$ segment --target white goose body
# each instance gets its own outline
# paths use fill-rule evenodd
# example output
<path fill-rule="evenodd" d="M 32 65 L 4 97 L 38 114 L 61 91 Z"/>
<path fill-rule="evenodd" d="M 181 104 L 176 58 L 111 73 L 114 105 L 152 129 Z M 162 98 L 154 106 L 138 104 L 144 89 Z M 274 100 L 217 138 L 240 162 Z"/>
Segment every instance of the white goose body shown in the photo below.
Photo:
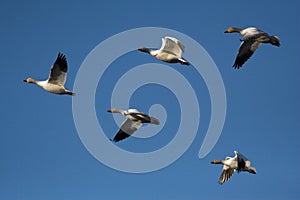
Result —
<path fill-rule="evenodd" d="M 226 157 L 225 160 L 222 161 L 223 164 L 231 168 L 237 169 L 238 165 L 236 157 Z"/>
<path fill-rule="evenodd" d="M 47 81 L 36 81 L 36 84 L 41 87 L 45 90 L 52 93 L 57 94 L 62 94 L 68 91 L 69 90 L 67 90 L 64 88 L 62 86 L 50 83 L 46 80 Z M 70 90 L 69 92 L 71 92 Z"/>
<path fill-rule="evenodd" d="M 264 33 L 258 29 L 254 27 L 249 27 L 247 28 L 246 28 L 240 31 L 240 35 L 241 34 L 244 36 L 248 37 L 252 37 L 261 33 Z"/>

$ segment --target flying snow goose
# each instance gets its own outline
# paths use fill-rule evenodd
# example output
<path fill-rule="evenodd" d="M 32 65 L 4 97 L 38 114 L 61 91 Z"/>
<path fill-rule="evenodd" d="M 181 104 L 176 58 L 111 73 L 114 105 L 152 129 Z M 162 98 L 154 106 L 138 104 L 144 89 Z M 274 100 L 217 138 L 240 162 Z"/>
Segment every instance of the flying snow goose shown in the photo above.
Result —
<path fill-rule="evenodd" d="M 279 37 L 275 36 L 270 36 L 266 33 L 258 29 L 253 27 L 248 27 L 250 28 L 243 29 L 232 27 L 231 27 L 224 31 L 226 32 L 223 33 L 230 33 L 235 32 L 239 33 L 244 36 L 242 37 L 244 38 L 240 39 L 242 42 L 239 48 L 237 56 L 234 63 L 233 67 L 239 69 L 252 55 L 259 46 L 263 43 L 269 43 L 271 44 L 279 47 L 280 45 Z"/>
<path fill-rule="evenodd" d="M 140 51 L 148 53 L 153 56 L 162 61 L 170 63 L 178 63 L 178 62 L 184 65 L 189 65 L 191 64 L 181 57 L 181 56 L 184 51 L 185 48 L 183 44 L 177 39 L 172 37 L 167 36 L 163 38 L 162 39 L 162 45 L 160 49 L 155 50 L 143 47 L 138 49 Z"/>
<path fill-rule="evenodd" d="M 64 88 L 64 85 L 66 81 L 67 68 L 68 68 L 66 57 L 61 53 L 59 53 L 56 60 L 51 69 L 50 74 L 48 79 L 44 81 L 38 81 L 32 78 L 28 78 L 24 80 L 24 82 L 31 83 L 33 83 L 41 87 L 45 90 L 52 93 L 59 94 L 66 94 L 74 96 L 76 94 Z"/>
<path fill-rule="evenodd" d="M 256 174 L 256 170 L 255 168 L 250 166 L 250 161 L 244 156 L 240 153 L 236 151 L 234 151 L 235 155 L 235 157 L 226 157 L 225 160 L 214 160 L 210 163 L 213 164 L 222 164 L 224 165 L 223 168 L 221 175 L 218 182 L 220 183 L 218 184 L 222 184 L 230 179 L 236 169 L 238 172 L 238 173 L 242 171 L 247 171 L 250 173 Z"/>
<path fill-rule="evenodd" d="M 117 142 L 126 138 L 133 134 L 135 131 L 141 127 L 143 123 L 149 123 L 159 125 L 159 120 L 153 117 L 151 117 L 141 112 L 136 109 L 131 109 L 125 110 L 113 108 L 107 111 L 108 112 L 115 113 L 119 113 L 126 117 L 126 119 L 122 124 L 119 130 L 112 141 Z"/>

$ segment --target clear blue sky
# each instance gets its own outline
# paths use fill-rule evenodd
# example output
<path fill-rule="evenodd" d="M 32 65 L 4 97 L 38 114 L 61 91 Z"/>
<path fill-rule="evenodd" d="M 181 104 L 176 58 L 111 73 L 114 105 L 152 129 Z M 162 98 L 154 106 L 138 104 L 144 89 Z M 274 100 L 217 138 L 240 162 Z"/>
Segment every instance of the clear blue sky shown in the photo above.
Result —
<path fill-rule="evenodd" d="M 0 148 L 0 199 L 175 199 L 300 199 L 299 150 L 300 133 L 299 52 L 299 11 L 300 5 L 298 1 L 285 2 L 263 1 L 209 1 L 200 3 L 199 1 L 129 1 L 89 1 L 85 2 L 77 1 L 6 1 L 1 3 L 0 18 L 1 92 L 0 104 L 1 110 Z M 208 126 L 210 115 L 210 102 L 207 88 L 201 78 L 193 78 L 193 68 L 185 68 L 176 64 L 170 66 L 189 77 L 199 99 L 201 108 L 201 118 L 200 127 L 194 142 L 181 158 L 166 168 L 151 173 L 141 174 L 133 174 L 116 171 L 104 165 L 93 157 L 82 144 L 74 124 L 72 112 L 72 97 L 49 94 L 33 85 L 25 84 L 22 80 L 28 77 L 39 79 L 47 79 L 50 67 L 60 51 L 66 55 L 69 65 L 66 87 L 72 89 L 78 69 L 91 50 L 102 41 L 118 33 L 129 29 L 148 26 L 169 28 L 184 33 L 201 44 L 214 60 L 222 76 L 226 90 L 227 100 L 227 112 L 225 124 L 222 134 L 213 150 L 203 159 L 198 159 L 198 153 Z M 110 106 L 109 92 L 112 88 L 111 82 L 135 65 L 151 62 L 162 63 L 147 55 L 136 51 L 122 57 L 113 64 L 111 70 L 111 79 L 107 76 L 108 85 L 98 85 L 96 97 L 96 112 L 109 138 L 113 137 L 117 129 L 111 114 L 105 112 Z M 223 34 L 224 30 L 229 26 L 244 27 L 255 26 L 272 35 L 278 35 L 282 41 L 280 48 L 269 45 L 262 45 L 240 70 L 234 70 L 232 66 L 240 43 L 238 34 Z M 152 103 L 165 104 L 167 110 L 173 110 L 177 115 L 168 115 L 166 126 L 157 136 L 162 135 L 163 143 L 155 144 L 159 146 L 166 143 L 174 137 L 173 131 L 178 128 L 178 103 L 171 104 L 167 101 L 176 101 L 168 91 L 156 86 L 160 96 L 153 94 L 153 89 L 143 88 L 134 95 L 130 104 L 146 112 Z M 233 150 L 238 150 L 248 157 L 259 172 L 255 175 L 246 173 L 236 174 L 228 182 L 221 186 L 217 183 L 222 167 L 209 164 L 211 160 L 233 155 Z M 152 142 L 144 143 L 142 139 L 130 138 L 116 146 L 135 152 L 154 150 Z M 147 106 L 142 103 L 145 94 L 152 91 L 152 95 L 146 97 Z M 169 99 L 161 98 L 164 93 Z"/>

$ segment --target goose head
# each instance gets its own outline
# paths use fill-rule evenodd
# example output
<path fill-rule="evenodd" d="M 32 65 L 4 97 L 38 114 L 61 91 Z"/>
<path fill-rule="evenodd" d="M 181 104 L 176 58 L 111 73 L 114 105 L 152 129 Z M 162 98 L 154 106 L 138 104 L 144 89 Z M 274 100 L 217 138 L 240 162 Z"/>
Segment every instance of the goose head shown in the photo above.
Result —
<path fill-rule="evenodd" d="M 22 81 L 25 81 L 23 82 L 32 83 L 37 83 L 35 82 L 37 81 L 32 78 L 28 78 Z"/>
<path fill-rule="evenodd" d="M 151 54 L 150 53 L 151 50 L 147 48 L 143 47 L 142 47 L 137 50 L 144 52 Z"/>
<path fill-rule="evenodd" d="M 107 111 L 107 112 L 114 113 L 122 113 L 123 110 L 121 110 L 116 108 L 112 108 L 108 110 Z"/>
<path fill-rule="evenodd" d="M 107 112 L 114 113 L 114 108 L 107 110 Z"/>
<path fill-rule="evenodd" d="M 242 30 L 242 29 L 234 27 L 230 27 L 224 31 L 224 33 L 228 33 L 237 32 L 241 32 Z"/>
<path fill-rule="evenodd" d="M 222 164 L 224 163 L 220 160 L 215 160 L 211 161 L 211 164 Z"/>

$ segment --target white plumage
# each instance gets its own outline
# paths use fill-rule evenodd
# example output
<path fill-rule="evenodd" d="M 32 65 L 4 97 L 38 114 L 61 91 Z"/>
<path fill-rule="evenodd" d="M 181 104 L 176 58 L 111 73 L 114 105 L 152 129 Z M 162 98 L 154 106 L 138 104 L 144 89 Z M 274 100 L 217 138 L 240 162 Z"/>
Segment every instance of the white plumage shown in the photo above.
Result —
<path fill-rule="evenodd" d="M 182 53 L 184 52 L 185 48 L 182 42 L 181 42 L 177 39 L 173 37 L 165 36 L 167 37 L 162 38 L 162 45 L 160 49 L 154 50 L 147 48 L 144 47 L 137 49 L 143 52 L 149 53 L 151 55 L 162 61 L 170 63 L 180 63 L 184 65 L 189 65 L 189 62 L 182 58 Z"/>

